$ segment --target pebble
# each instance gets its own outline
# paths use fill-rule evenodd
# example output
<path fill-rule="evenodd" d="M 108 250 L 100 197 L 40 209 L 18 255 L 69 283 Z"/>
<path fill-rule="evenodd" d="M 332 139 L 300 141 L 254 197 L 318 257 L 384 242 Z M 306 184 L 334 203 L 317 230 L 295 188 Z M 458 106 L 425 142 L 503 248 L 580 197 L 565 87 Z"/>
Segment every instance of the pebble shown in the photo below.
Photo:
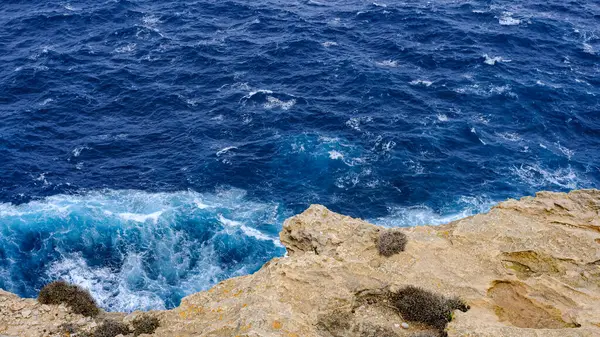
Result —
<path fill-rule="evenodd" d="M 409 324 L 405 322 L 404 322 L 401 324 L 402 328 L 407 329 L 409 328 Z"/>
<path fill-rule="evenodd" d="M 31 315 L 31 310 L 27 309 L 25 311 L 24 309 L 21 313 L 22 317 L 27 318 Z"/>

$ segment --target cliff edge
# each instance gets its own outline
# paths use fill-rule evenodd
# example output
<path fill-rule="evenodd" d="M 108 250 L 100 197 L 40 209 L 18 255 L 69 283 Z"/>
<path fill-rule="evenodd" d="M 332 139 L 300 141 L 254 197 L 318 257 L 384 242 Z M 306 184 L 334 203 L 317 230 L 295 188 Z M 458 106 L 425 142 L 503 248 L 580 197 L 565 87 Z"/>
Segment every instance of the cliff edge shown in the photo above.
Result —
<path fill-rule="evenodd" d="M 188 296 L 173 310 L 148 312 L 160 320 L 160 326 L 152 336 L 285 336 L 289 337 L 336 336 L 376 337 L 411 336 L 435 336 L 446 333 L 450 336 L 600 336 L 600 190 L 579 190 L 568 193 L 539 192 L 536 196 L 502 202 L 488 212 L 439 226 L 425 226 L 396 229 L 406 235 L 408 241 L 404 251 L 387 257 L 379 254 L 377 243 L 380 233 L 388 229 L 332 212 L 317 204 L 285 222 L 280 238 L 288 252 L 286 257 L 273 259 L 254 274 L 225 280 L 209 290 Z M 72 313 L 66 306 L 41 305 L 34 299 L 22 299 L 12 294 L 0 291 L 0 336 L 82 336 L 108 318 L 128 323 L 140 314 L 103 313 L 92 319 Z M 407 286 L 417 286 L 429 291 L 450 297 L 458 296 L 471 307 L 467 312 L 455 311 L 444 333 L 430 326 L 405 319 L 383 295 Z M 65 332 L 64 327 L 67 322 L 72 330 Z"/>

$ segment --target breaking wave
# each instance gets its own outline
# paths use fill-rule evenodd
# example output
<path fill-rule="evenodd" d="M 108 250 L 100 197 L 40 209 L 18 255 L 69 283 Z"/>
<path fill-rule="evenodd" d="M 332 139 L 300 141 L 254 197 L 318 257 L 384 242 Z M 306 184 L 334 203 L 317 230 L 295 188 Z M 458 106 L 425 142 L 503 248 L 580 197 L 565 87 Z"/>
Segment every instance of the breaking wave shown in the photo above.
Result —
<path fill-rule="evenodd" d="M 89 288 L 102 307 L 108 310 L 126 311 L 169 308 L 175 307 L 183 296 L 206 289 L 220 280 L 253 272 L 269 259 L 284 252 L 277 235 L 283 216 L 279 205 L 253 202 L 247 199 L 244 190 L 228 189 L 213 194 L 192 192 L 154 193 L 130 190 L 110 190 L 73 195 L 58 195 L 20 205 L 0 204 L 0 275 L 10 275 L 0 279 L 0 288 L 31 297 L 48 281 L 62 279 Z"/>

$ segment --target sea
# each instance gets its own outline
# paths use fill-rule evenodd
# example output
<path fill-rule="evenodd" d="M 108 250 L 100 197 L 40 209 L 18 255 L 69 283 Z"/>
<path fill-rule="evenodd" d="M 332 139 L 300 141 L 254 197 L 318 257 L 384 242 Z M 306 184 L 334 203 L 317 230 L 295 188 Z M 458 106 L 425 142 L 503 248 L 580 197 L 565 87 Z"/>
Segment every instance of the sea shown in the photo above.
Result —
<path fill-rule="evenodd" d="M 532 195 L 541 190 L 561 191 L 600 187 L 600 2 L 585 0 L 376 0 L 162 0 L 1 0 L 0 11 L 0 288 L 25 297 L 36 297 L 42 286 L 59 278 L 89 289 L 100 306 L 110 312 L 175 308 L 184 296 L 207 289 L 224 279 L 253 273 L 272 258 L 286 255 L 278 236 L 285 219 L 315 204 L 383 226 L 400 227 L 443 223 L 486 211 L 498 201 Z"/>

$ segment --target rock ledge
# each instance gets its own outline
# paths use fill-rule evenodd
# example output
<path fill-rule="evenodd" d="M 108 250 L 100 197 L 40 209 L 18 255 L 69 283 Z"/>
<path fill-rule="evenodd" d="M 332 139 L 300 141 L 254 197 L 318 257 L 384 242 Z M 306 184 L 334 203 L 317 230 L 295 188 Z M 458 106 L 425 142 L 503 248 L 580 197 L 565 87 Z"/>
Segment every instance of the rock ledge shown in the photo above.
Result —
<path fill-rule="evenodd" d="M 153 336 L 285 336 L 289 337 L 334 336 L 436 336 L 437 332 L 421 324 L 410 322 L 407 329 L 402 326 L 405 320 L 385 302 L 365 300 L 367 295 L 414 285 L 446 296 L 459 296 L 472 307 L 467 313 L 456 311 L 446 330 L 449 336 L 600 336 L 600 190 L 579 190 L 568 193 L 539 192 L 536 196 L 502 202 L 488 212 L 440 226 L 425 226 L 399 229 L 409 237 L 405 251 L 389 257 L 379 256 L 377 248 L 377 237 L 384 228 L 332 212 L 320 205 L 314 205 L 301 214 L 287 220 L 279 237 L 288 250 L 288 256 L 271 260 L 256 273 L 223 281 L 207 291 L 188 296 L 174 310 L 149 312 L 160 319 L 162 325 Z M 66 307 L 41 305 L 31 299 L 22 299 L 12 294 L 0 291 L 0 336 L 60 336 L 60 325 L 67 323 L 75 324 L 82 331 L 88 331 L 108 318 L 129 322 L 139 314 L 104 313 L 93 319 L 71 313 Z"/>

